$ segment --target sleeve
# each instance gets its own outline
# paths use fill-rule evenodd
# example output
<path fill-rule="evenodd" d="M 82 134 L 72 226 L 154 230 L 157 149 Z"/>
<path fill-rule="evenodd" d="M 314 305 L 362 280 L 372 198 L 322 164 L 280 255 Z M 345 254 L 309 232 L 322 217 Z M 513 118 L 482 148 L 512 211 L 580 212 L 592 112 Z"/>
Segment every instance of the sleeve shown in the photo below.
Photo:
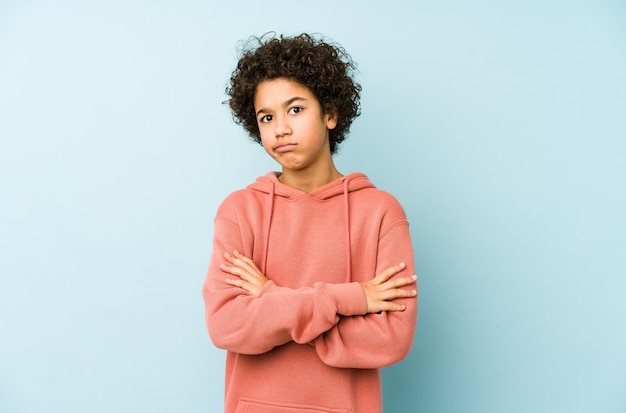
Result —
<path fill-rule="evenodd" d="M 353 368 L 381 368 L 400 361 L 407 356 L 412 346 L 417 319 L 417 297 L 395 300 L 399 303 L 407 306 L 403 312 L 384 312 L 376 314 L 358 315 L 341 318 L 337 324 L 314 340 L 314 345 L 319 356 L 325 364 L 336 367 Z M 408 221 L 404 220 L 395 224 L 380 236 L 376 270 L 377 274 L 386 268 L 399 262 L 406 262 L 406 269 L 395 277 L 415 274 Z M 405 287 L 417 289 L 417 284 Z"/>
<path fill-rule="evenodd" d="M 230 252 L 236 249 L 248 256 L 252 256 L 252 247 L 251 242 L 245 242 L 240 223 L 236 219 L 219 217 L 219 211 L 214 228 L 213 251 L 203 289 L 207 327 L 212 341 L 217 347 L 243 354 L 261 354 L 290 341 L 301 343 L 309 343 L 324 332 L 329 330 L 339 322 L 338 312 L 345 314 L 364 314 L 366 310 L 366 301 L 360 286 L 357 282 L 330 286 L 321 282 L 309 287 L 298 289 L 280 287 L 270 280 L 264 287 L 259 297 L 253 296 L 241 289 L 226 284 L 227 274 L 220 270 L 224 252 Z"/>

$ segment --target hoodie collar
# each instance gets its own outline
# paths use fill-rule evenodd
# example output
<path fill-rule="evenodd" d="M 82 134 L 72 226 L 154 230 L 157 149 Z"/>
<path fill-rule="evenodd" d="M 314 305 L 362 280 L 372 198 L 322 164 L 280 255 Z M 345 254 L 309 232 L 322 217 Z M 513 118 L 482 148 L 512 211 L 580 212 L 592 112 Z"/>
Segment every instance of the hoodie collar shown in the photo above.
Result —
<path fill-rule="evenodd" d="M 283 197 L 294 200 L 308 197 L 323 200 L 344 194 L 345 191 L 351 192 L 366 188 L 375 188 L 364 173 L 351 173 L 322 186 L 309 193 L 304 192 L 279 182 L 278 177 L 282 174 L 279 172 L 270 172 L 265 175 L 260 177 L 253 183 L 248 186 L 248 188 L 269 194 L 272 192 L 276 196 Z"/>

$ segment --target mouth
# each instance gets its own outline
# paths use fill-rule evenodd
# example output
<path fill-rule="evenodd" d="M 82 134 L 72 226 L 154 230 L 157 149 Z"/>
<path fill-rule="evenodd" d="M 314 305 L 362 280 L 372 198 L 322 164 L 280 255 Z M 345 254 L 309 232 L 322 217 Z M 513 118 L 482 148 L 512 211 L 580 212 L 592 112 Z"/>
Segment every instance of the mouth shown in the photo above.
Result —
<path fill-rule="evenodd" d="M 296 147 L 296 144 L 292 143 L 284 143 L 275 147 L 274 150 L 279 153 L 283 153 L 288 152 L 292 150 Z"/>

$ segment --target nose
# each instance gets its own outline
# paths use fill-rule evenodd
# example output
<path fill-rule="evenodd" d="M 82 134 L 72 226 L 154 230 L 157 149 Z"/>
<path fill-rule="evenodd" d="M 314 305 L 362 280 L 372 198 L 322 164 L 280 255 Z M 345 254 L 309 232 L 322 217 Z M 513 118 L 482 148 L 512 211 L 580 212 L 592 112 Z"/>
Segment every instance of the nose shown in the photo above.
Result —
<path fill-rule="evenodd" d="M 292 131 L 291 130 L 289 123 L 285 116 L 280 116 L 275 119 L 275 137 L 278 138 L 290 135 Z"/>

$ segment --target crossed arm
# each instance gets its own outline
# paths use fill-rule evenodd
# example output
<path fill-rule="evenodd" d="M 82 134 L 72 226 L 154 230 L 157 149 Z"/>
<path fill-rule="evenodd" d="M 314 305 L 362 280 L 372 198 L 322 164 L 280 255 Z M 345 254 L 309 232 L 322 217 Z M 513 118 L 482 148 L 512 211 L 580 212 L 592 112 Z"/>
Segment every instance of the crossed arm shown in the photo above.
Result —
<path fill-rule="evenodd" d="M 384 270 L 368 281 L 359 283 L 366 297 L 367 307 L 367 313 L 391 312 L 396 311 L 404 311 L 407 306 L 395 302 L 396 299 L 414 297 L 418 294 L 416 289 L 407 289 L 401 288 L 416 283 L 417 275 L 393 278 L 397 274 L 405 269 L 405 263 L 399 263 Z M 225 252 L 224 257 L 226 262 L 221 264 L 221 270 L 235 277 L 226 279 L 226 283 L 244 290 L 253 296 L 258 297 L 265 284 L 269 281 L 252 260 L 236 250 L 231 254 Z"/>

